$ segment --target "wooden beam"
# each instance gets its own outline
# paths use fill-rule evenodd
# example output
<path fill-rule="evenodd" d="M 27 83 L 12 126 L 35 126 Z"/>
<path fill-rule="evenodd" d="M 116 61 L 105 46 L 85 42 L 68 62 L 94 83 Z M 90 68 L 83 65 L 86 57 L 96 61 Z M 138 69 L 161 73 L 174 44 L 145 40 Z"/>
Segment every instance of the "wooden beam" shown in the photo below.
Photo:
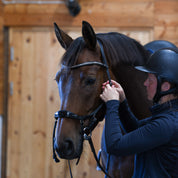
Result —
<path fill-rule="evenodd" d="M 161 1 L 155 1 L 155 25 L 158 26 L 178 26 L 178 1 L 173 0 L 167 1 L 168 0 L 163 0 Z"/>
<path fill-rule="evenodd" d="M 116 1 L 112 2 L 95 2 L 97 3 L 83 1 L 80 5 L 82 9 L 80 13 L 77 17 L 73 17 L 69 15 L 68 10 L 64 4 L 58 5 L 50 5 L 50 9 L 48 5 L 6 5 L 4 11 L 4 25 L 7 26 L 51 26 L 54 21 L 63 26 L 75 27 L 76 26 L 81 26 L 81 21 L 86 20 L 96 27 L 102 27 L 100 26 L 109 27 L 152 27 L 154 24 L 154 4 L 151 2 L 123 2 L 125 1 L 119 2 Z"/>
<path fill-rule="evenodd" d="M 13 14 L 8 14 L 4 16 L 4 25 L 7 26 L 52 26 L 54 21 L 55 22 L 62 26 L 73 27 L 77 27 L 81 26 L 81 21 L 85 20 L 91 23 L 93 26 L 98 27 L 148 27 L 153 27 L 154 22 L 152 18 L 146 17 L 140 17 L 139 19 L 136 17 L 132 17 L 128 18 L 127 16 L 112 18 L 106 15 L 96 14 L 97 18 L 95 18 L 86 14 L 81 18 L 72 19 L 71 17 L 65 14 L 56 15 L 50 14 L 46 14 L 42 16 L 38 14 L 27 15 Z"/>
<path fill-rule="evenodd" d="M 178 26 L 157 26 L 155 27 L 154 28 L 154 39 L 165 40 L 167 40 L 173 43 L 177 46 L 178 46 Z"/>
<path fill-rule="evenodd" d="M 167 40 L 173 43 L 178 46 L 178 1 L 176 0 L 169 0 L 171 1 L 163 0 L 158 0 L 160 1 L 155 1 L 155 13 L 154 11 L 155 16 L 154 33 L 154 39 L 158 39 Z"/>

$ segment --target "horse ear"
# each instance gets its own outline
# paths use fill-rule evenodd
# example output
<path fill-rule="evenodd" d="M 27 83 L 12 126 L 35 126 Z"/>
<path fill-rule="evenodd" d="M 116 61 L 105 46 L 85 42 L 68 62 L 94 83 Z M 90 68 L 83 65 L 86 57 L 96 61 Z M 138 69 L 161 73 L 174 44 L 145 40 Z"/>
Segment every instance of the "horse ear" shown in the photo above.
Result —
<path fill-rule="evenodd" d="M 88 22 L 84 21 L 82 23 L 82 34 L 86 44 L 87 44 L 87 47 L 91 49 L 95 49 L 96 47 L 96 35 L 92 27 Z"/>
<path fill-rule="evenodd" d="M 60 29 L 56 23 L 54 23 L 54 27 L 56 36 L 59 42 L 64 49 L 67 50 L 71 43 L 72 43 L 73 39 L 68 35 Z"/>

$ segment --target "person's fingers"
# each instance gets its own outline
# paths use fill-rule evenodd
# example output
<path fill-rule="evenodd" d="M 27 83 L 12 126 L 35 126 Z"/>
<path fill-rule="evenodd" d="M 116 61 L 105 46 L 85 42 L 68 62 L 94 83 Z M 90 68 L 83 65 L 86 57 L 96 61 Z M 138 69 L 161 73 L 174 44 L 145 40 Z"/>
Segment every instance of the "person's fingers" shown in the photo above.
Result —
<path fill-rule="evenodd" d="M 109 89 L 112 87 L 108 84 L 106 84 L 106 88 Z"/>
<path fill-rule="evenodd" d="M 102 89 L 104 89 L 106 87 L 107 83 L 108 82 L 104 82 L 102 85 Z"/>
<path fill-rule="evenodd" d="M 116 88 L 119 87 L 119 83 L 115 82 L 117 81 L 111 80 L 113 86 L 114 85 Z"/>

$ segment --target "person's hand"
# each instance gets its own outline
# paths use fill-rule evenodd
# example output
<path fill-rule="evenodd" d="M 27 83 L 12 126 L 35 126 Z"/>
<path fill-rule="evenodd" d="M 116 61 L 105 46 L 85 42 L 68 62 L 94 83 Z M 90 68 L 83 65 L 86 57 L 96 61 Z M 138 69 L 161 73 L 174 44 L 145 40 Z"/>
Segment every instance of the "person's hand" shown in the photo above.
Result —
<path fill-rule="evenodd" d="M 104 89 L 101 95 L 100 96 L 101 99 L 105 102 L 106 102 L 110 100 L 119 100 L 119 92 L 116 90 L 118 89 L 113 86 L 115 85 L 110 86 L 109 84 L 104 84 L 103 89 L 104 87 Z"/>
<path fill-rule="evenodd" d="M 125 93 L 123 89 L 120 84 L 113 80 L 111 80 L 112 84 L 113 85 L 114 85 L 119 93 L 120 99 L 119 97 L 120 102 L 123 102 L 126 98 Z"/>
<path fill-rule="evenodd" d="M 125 93 L 123 89 L 120 84 L 113 80 L 111 80 L 112 86 L 114 86 L 119 94 L 119 98 L 120 102 L 123 102 L 124 101 L 126 97 L 125 98 Z M 109 84 L 109 81 L 108 81 L 104 83 L 103 82 L 102 89 L 104 90 L 107 84 Z"/>

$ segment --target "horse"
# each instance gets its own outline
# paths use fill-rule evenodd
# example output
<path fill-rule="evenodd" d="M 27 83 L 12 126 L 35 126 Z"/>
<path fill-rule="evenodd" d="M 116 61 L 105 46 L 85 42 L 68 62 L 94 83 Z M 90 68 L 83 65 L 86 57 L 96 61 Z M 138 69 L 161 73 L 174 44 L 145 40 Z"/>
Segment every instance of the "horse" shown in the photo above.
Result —
<path fill-rule="evenodd" d="M 60 158 L 69 160 L 79 158 L 81 156 L 83 149 L 84 134 L 88 136 L 100 121 L 104 119 L 106 108 L 99 96 L 102 91 L 101 84 L 111 78 L 119 82 L 124 89 L 129 105 L 136 117 L 140 119 L 150 116 L 149 108 L 151 104 L 147 99 L 146 92 L 143 83 L 146 77 L 146 74 L 135 69 L 134 66 L 145 64 L 150 54 L 141 44 L 134 39 L 122 34 L 114 32 L 106 33 L 95 33 L 93 27 L 88 22 L 84 21 L 82 23 L 82 36 L 77 38 L 74 40 L 59 28 L 55 22 L 54 26 L 56 36 L 60 44 L 66 51 L 63 56 L 61 62 L 61 68 L 57 73 L 55 78 L 58 86 L 59 94 L 61 100 L 60 111 L 57 112 L 56 121 L 57 125 L 53 135 L 54 139 L 53 148 Z M 131 177 L 133 173 L 133 155 L 129 155 L 124 157 L 117 157 L 110 154 L 109 165 L 107 172 L 110 177 L 125 178 Z M 101 162 L 105 170 L 107 167 L 107 153 L 105 143 L 104 130 L 101 141 Z"/>

